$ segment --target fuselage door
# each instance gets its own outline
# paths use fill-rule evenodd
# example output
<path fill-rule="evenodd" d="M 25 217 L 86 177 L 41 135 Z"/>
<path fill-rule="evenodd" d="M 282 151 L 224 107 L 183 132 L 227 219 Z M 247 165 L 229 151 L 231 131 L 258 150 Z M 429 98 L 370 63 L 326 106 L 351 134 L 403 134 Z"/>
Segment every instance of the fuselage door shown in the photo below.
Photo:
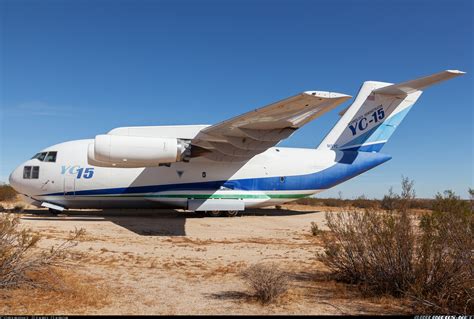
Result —
<path fill-rule="evenodd" d="M 75 196 L 75 183 L 76 179 L 75 176 L 69 176 L 65 175 L 64 178 L 64 195 L 67 196 Z"/>

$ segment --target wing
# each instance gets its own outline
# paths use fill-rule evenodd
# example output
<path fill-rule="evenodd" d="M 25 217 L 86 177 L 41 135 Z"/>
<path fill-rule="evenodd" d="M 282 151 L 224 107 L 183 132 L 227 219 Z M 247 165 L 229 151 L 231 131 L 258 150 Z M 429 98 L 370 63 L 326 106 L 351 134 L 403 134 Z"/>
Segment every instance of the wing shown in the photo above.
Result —
<path fill-rule="evenodd" d="M 203 156 L 214 161 L 237 162 L 245 161 L 277 144 L 282 140 L 290 136 L 293 132 L 307 123 L 331 110 L 352 96 L 337 93 L 316 91 L 308 91 L 241 115 L 203 129 L 191 141 L 191 157 Z"/>

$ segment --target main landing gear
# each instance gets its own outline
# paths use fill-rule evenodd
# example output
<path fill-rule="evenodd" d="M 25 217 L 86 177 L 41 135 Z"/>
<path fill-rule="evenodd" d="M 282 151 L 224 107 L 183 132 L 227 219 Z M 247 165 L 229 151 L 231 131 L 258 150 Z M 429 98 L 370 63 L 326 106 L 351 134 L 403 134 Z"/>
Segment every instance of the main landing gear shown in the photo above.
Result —
<path fill-rule="evenodd" d="M 227 211 L 220 211 L 214 210 L 216 211 L 206 211 L 206 214 L 211 217 L 223 217 L 221 216 L 233 217 L 238 216 L 239 212 L 240 211 L 235 210 Z"/>
<path fill-rule="evenodd" d="M 50 214 L 54 215 L 56 216 L 60 214 L 61 212 L 60 210 L 52 209 L 54 208 L 49 208 L 48 210 Z"/>

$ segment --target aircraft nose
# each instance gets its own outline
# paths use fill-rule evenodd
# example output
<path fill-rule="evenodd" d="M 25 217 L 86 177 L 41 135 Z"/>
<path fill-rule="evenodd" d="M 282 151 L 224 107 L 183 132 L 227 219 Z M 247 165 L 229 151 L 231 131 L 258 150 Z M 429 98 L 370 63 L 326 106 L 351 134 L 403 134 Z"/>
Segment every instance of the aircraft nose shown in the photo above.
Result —
<path fill-rule="evenodd" d="M 17 192 L 22 193 L 21 180 L 21 173 L 20 168 L 22 167 L 17 167 L 17 168 L 13 170 L 9 177 L 9 183 Z"/>

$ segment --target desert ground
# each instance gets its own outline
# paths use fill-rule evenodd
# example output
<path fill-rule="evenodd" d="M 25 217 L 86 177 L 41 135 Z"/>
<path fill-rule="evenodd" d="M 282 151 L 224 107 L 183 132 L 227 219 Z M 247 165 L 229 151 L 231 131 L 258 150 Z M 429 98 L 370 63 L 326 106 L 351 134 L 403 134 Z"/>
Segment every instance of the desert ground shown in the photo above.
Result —
<path fill-rule="evenodd" d="M 86 232 L 67 257 L 66 267 L 68 272 L 82 277 L 85 285 L 104 293 L 102 303 L 79 304 L 38 297 L 38 303 L 48 303 L 50 307 L 37 308 L 17 303 L 15 307 L 0 305 L 0 312 L 18 314 L 30 311 L 43 311 L 61 314 L 315 314 L 326 315 L 349 314 L 388 314 L 405 313 L 406 309 L 400 301 L 386 297 L 365 298 L 355 289 L 327 278 L 328 271 L 317 259 L 317 254 L 322 251 L 319 238 L 311 235 L 311 222 L 315 222 L 323 230 L 325 212 L 330 213 L 331 208 L 299 205 L 285 205 L 279 209 L 273 208 L 246 211 L 242 217 L 199 217 L 194 214 L 171 210 L 86 210 L 69 211 L 56 216 L 43 209 L 26 209 L 21 215 L 21 227 L 30 228 L 42 235 L 39 247 L 45 249 L 62 242 L 74 228 L 83 228 Z M 258 262 L 274 262 L 287 272 L 290 278 L 290 291 L 285 297 L 270 305 L 262 305 L 248 297 L 248 289 L 238 274 L 247 267 Z"/>

